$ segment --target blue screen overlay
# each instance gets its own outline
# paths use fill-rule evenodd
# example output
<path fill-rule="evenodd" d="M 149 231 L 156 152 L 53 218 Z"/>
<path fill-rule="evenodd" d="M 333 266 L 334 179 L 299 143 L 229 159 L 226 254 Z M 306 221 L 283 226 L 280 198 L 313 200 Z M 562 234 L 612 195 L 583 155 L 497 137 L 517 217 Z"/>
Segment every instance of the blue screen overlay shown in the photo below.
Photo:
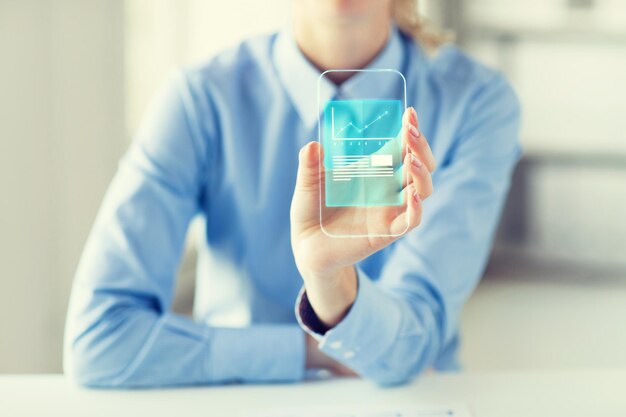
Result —
<path fill-rule="evenodd" d="M 400 135 L 402 120 L 402 105 L 400 100 L 331 100 L 325 106 L 323 116 L 323 138 L 325 181 L 325 203 L 327 207 L 358 206 L 395 206 L 403 204 L 402 186 L 402 151 Z"/>

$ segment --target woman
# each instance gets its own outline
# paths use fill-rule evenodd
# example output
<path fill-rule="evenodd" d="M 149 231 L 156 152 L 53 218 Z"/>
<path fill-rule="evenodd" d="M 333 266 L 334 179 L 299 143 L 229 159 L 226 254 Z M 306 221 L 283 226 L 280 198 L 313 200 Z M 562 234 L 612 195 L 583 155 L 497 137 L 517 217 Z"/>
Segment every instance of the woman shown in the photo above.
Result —
<path fill-rule="evenodd" d="M 476 63 L 449 45 L 430 57 L 424 52 L 438 40 L 415 17 L 416 4 L 410 0 L 293 0 L 293 27 L 276 35 L 250 40 L 176 76 L 153 106 L 121 164 L 101 208 L 79 266 L 68 315 L 65 355 L 66 371 L 83 384 L 93 386 L 155 386 L 252 381 L 299 381 L 307 369 L 324 368 L 340 374 L 355 373 L 384 385 L 404 382 L 427 368 L 442 370 L 456 369 L 459 313 L 482 273 L 512 171 L 519 154 L 518 137 L 519 108 L 514 94 L 502 76 Z M 403 138 L 409 149 L 403 167 L 411 174 L 406 208 L 411 230 L 401 239 L 331 239 L 319 228 L 318 145 L 310 141 L 317 133 L 316 81 L 322 70 L 389 67 L 405 74 L 409 109 L 403 117 Z M 194 321 L 169 312 L 175 275 L 189 221 L 199 212 L 205 218 L 206 240 L 198 270 Z M 333 78 L 337 91 L 355 82 L 357 76 Z"/>

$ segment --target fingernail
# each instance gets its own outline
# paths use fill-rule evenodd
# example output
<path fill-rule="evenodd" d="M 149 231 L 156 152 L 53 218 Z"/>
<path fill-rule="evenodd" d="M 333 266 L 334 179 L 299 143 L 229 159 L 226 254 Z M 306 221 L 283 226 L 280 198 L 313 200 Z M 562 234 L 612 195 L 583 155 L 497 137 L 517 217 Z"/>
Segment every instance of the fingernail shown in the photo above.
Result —
<path fill-rule="evenodd" d="M 420 168 L 421 168 L 423 164 L 422 163 L 415 155 L 411 154 L 411 162 L 415 167 Z"/>
<path fill-rule="evenodd" d="M 411 118 L 414 124 L 417 126 L 418 122 L 417 118 L 417 114 L 415 108 L 413 107 L 411 107 Z"/>
<path fill-rule="evenodd" d="M 420 136 L 420 132 L 419 131 L 415 126 L 411 125 L 409 125 L 409 132 L 416 138 L 418 138 Z"/>

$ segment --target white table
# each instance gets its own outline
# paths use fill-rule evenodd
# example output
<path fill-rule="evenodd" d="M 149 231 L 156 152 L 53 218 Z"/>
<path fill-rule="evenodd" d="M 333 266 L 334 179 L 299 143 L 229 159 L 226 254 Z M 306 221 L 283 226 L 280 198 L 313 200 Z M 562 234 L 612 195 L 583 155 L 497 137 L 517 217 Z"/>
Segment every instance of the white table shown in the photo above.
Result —
<path fill-rule="evenodd" d="M 428 374 L 409 385 L 393 388 L 379 388 L 369 382 L 356 379 L 338 379 L 308 382 L 292 385 L 241 385 L 159 390 L 120 391 L 116 390 L 90 390 L 79 388 L 61 375 L 0 376 L 0 417 L 31 416 L 142 416 L 157 417 L 230 416 L 262 414 L 264 410 L 280 407 L 307 406 L 323 404 L 349 405 L 414 404 L 427 404 L 466 403 L 475 417 L 610 417 L 626 417 L 626 369 L 618 370 L 598 370 L 443 374 Z"/>

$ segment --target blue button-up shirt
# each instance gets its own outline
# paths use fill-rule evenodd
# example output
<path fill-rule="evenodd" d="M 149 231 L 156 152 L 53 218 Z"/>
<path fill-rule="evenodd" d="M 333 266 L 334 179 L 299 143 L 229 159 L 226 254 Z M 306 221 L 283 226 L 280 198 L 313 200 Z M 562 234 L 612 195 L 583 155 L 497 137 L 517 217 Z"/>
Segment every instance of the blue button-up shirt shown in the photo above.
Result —
<path fill-rule="evenodd" d="M 315 318 L 301 290 L 302 282 L 291 251 L 289 209 L 295 182 L 299 148 L 317 137 L 317 80 L 319 73 L 299 51 L 289 31 L 247 41 L 201 65 L 177 73 L 148 112 L 105 197 L 77 270 L 68 316 L 65 350 L 65 369 L 81 383 L 96 386 L 156 386 L 247 381 L 297 381 L 305 376 L 305 345 L 303 328 L 317 338 L 322 351 L 365 376 L 383 384 L 402 382 L 426 367 L 455 369 L 460 311 L 481 276 L 518 152 L 519 106 L 513 91 L 501 75 L 474 62 L 451 45 L 443 48 L 434 56 L 428 56 L 414 42 L 394 29 L 385 48 L 368 68 L 392 68 L 405 74 L 408 104 L 415 107 L 440 168 L 433 174 L 434 194 L 424 204 L 423 221 L 417 229 L 357 265 L 358 291 L 354 306 L 337 326 L 321 335 L 309 321 Z M 174 282 L 189 223 L 198 214 L 204 219 L 193 320 L 170 312 Z M 322 84 L 321 100 L 384 86 L 365 85 L 356 74 L 339 88 L 329 83 Z"/>

